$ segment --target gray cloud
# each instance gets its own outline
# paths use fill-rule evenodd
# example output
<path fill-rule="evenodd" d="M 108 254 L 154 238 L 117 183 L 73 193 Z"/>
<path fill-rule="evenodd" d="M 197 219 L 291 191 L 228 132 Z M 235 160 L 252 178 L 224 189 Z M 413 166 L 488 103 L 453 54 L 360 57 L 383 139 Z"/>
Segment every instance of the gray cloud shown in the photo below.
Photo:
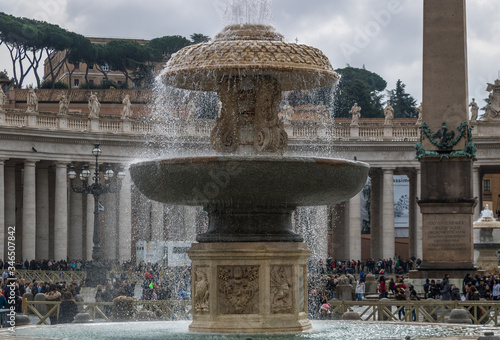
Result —
<path fill-rule="evenodd" d="M 341 68 L 348 64 L 355 67 L 364 66 L 368 69 L 381 75 L 388 83 L 388 89 L 393 89 L 398 78 L 407 84 L 407 89 L 417 100 L 421 101 L 422 15 L 422 1 L 408 0 L 274 0 L 272 4 L 274 23 L 287 40 L 307 44 L 321 49 L 329 58 L 335 68 Z M 166 35 L 181 35 L 187 37 L 194 33 L 202 33 L 213 37 L 222 27 L 220 6 L 230 0 L 151 0 L 147 1 L 125 0 L 85 0 L 0 0 L 0 9 L 9 14 L 45 20 L 84 35 L 90 36 L 150 39 Z M 469 79 L 470 96 L 480 99 L 486 98 L 485 81 L 491 81 L 498 77 L 500 54 L 500 2 L 488 0 L 467 0 L 468 13 Z M 4 47 L 0 46 L 0 68 L 10 70 L 11 66 Z"/>

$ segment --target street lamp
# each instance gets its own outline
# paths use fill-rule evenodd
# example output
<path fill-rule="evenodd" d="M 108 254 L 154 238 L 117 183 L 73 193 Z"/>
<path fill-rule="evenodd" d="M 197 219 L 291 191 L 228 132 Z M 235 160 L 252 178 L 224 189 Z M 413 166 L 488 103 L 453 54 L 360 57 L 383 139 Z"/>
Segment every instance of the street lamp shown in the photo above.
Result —
<path fill-rule="evenodd" d="M 92 264 L 87 267 L 87 285 L 92 286 L 104 283 L 106 278 L 105 266 L 101 262 L 99 223 L 99 199 L 100 195 L 120 192 L 122 181 L 126 174 L 121 170 L 117 173 L 117 180 L 116 184 L 112 185 L 111 180 L 115 175 L 109 164 L 106 166 L 104 174 L 104 183 L 100 183 L 99 168 L 99 157 L 102 152 L 98 144 L 94 144 L 94 148 L 91 153 L 95 156 L 95 171 L 92 178 L 88 163 L 84 165 L 79 176 L 83 184 L 78 187 L 74 185 L 73 181 L 77 176 L 73 163 L 70 167 L 68 174 L 70 180 L 72 192 L 93 195 L 94 199 L 94 222 L 93 239 Z"/>

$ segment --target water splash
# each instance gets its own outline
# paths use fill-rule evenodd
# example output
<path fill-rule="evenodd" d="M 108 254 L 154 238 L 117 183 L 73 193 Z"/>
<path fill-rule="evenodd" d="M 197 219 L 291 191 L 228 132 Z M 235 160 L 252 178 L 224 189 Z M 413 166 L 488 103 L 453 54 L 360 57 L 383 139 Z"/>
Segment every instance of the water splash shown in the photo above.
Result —
<path fill-rule="evenodd" d="M 271 8 L 272 0 L 221 0 L 216 3 L 216 7 L 222 22 L 223 26 L 234 25 L 252 24 L 263 25 L 272 25 L 273 19 Z"/>

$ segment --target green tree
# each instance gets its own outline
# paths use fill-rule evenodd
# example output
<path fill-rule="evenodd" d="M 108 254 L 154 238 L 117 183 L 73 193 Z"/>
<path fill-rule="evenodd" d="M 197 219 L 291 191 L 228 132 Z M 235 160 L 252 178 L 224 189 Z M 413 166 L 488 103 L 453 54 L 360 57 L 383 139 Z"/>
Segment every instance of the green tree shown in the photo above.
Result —
<path fill-rule="evenodd" d="M 417 102 L 410 94 L 406 93 L 405 89 L 406 85 L 398 78 L 395 89 L 387 91 L 388 101 L 394 109 L 394 118 L 414 118 L 418 117 L 418 112 L 416 109 Z"/>
<path fill-rule="evenodd" d="M 194 45 L 195 44 L 196 44 L 208 42 L 210 41 L 210 37 L 202 34 L 200 33 L 195 33 L 190 36 L 190 37 Z"/>
<path fill-rule="evenodd" d="M 333 113 L 335 117 L 350 117 L 349 111 L 356 102 L 362 109 L 361 116 L 368 118 L 383 117 L 382 95 L 381 92 L 386 88 L 387 84 L 385 80 L 377 74 L 369 71 L 364 68 L 361 69 L 348 66 L 348 67 L 336 71 L 342 76 L 335 90 L 334 95 Z"/>
<path fill-rule="evenodd" d="M 161 59 L 162 57 L 170 58 L 171 55 L 176 52 L 183 48 L 192 44 L 192 42 L 184 37 L 177 35 L 172 36 L 166 36 L 158 38 L 153 39 L 147 44 L 156 54 L 157 58 Z"/>

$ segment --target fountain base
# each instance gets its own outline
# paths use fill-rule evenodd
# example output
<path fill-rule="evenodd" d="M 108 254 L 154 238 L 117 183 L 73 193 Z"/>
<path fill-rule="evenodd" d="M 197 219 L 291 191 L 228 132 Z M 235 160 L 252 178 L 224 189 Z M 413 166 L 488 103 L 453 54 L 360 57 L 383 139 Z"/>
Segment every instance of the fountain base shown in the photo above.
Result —
<path fill-rule="evenodd" d="M 311 324 L 307 317 L 307 261 L 311 253 L 303 242 L 215 242 L 213 243 L 194 243 L 188 254 L 192 261 L 193 280 L 192 287 L 193 321 L 189 327 L 190 331 L 216 333 L 281 333 L 300 332 L 311 329 Z"/>

